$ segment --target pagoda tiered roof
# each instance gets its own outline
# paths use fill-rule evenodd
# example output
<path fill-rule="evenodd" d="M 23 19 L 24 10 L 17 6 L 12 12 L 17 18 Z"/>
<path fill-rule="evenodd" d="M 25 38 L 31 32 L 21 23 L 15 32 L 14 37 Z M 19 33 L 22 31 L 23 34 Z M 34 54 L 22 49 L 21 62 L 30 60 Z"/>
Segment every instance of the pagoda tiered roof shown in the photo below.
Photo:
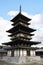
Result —
<path fill-rule="evenodd" d="M 15 22 L 13 22 L 12 26 L 13 24 L 13 26 L 17 24 L 18 23 L 23 23 L 29 25 L 31 24 L 21 19 L 19 19 Z"/>
<path fill-rule="evenodd" d="M 28 26 L 30 23 L 27 22 L 31 21 L 31 19 L 23 15 L 23 14 L 21 14 L 21 12 L 19 12 L 19 14 L 16 16 L 12 20 L 10 20 L 11 21 L 14 23 L 12 25 L 13 25 L 13 28 L 10 29 L 10 30 L 6 31 L 6 32 L 12 33 L 9 35 L 8 36 L 11 36 L 11 42 L 8 42 L 8 43 L 2 43 L 6 45 L 14 46 L 15 49 L 15 45 L 18 48 L 19 48 L 18 45 L 22 47 L 22 44 L 23 44 L 23 47 L 25 47 L 25 45 L 28 45 L 26 47 L 31 46 L 31 45 L 36 45 L 36 44 L 39 44 L 40 42 L 36 42 L 36 41 L 30 41 L 32 39 L 31 36 L 33 36 L 34 34 L 31 34 L 32 32 L 36 31 L 35 29 L 33 29 Z M 19 36 L 17 37 L 17 34 L 23 34 L 24 35 L 24 37 L 23 36 Z M 27 35 L 26 37 L 25 35 Z M 28 37 L 27 37 L 28 36 Z"/>
<path fill-rule="evenodd" d="M 26 21 L 24 22 L 29 22 L 31 19 L 27 17 L 20 13 L 17 15 L 11 20 L 9 21 L 15 22 L 19 19 Z"/>
<path fill-rule="evenodd" d="M 33 29 L 22 25 L 19 23 L 18 24 L 14 26 L 14 27 L 7 31 L 8 32 L 13 33 L 18 30 L 22 30 L 22 31 L 30 33 L 29 32 L 37 31 Z"/>
<path fill-rule="evenodd" d="M 34 45 L 41 43 L 41 42 L 32 41 L 19 39 L 14 40 L 16 41 L 12 41 L 7 43 L 3 43 L 3 44 L 12 46 L 16 47 L 14 46 L 20 45 L 21 47 L 22 43 L 25 47 L 25 45 L 29 46 Z"/>

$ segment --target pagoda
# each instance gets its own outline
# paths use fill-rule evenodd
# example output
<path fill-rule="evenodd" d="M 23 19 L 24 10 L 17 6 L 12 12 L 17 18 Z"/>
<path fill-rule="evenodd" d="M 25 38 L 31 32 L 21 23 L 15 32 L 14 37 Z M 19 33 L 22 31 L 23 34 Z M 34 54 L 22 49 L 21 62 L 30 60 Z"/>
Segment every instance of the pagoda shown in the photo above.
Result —
<path fill-rule="evenodd" d="M 36 41 L 31 41 L 32 37 L 34 34 L 31 33 L 35 31 L 36 31 L 36 30 L 29 27 L 30 23 L 28 22 L 32 20 L 31 19 L 25 16 L 21 13 L 21 6 L 20 8 L 20 12 L 11 20 L 9 21 L 13 22 L 12 26 L 13 24 L 13 28 L 12 28 L 6 32 L 9 32 L 11 34 L 7 36 L 12 37 L 10 38 L 11 40 L 12 41 L 5 43 L 2 44 L 6 45 L 11 47 L 9 48 L 11 51 L 11 56 L 16 56 L 14 54 L 15 50 L 19 50 L 19 57 L 20 55 L 20 50 L 23 50 L 21 51 L 26 50 L 26 52 L 27 54 L 25 55 L 30 56 L 30 49 L 32 45 L 35 45 L 41 43 Z"/>

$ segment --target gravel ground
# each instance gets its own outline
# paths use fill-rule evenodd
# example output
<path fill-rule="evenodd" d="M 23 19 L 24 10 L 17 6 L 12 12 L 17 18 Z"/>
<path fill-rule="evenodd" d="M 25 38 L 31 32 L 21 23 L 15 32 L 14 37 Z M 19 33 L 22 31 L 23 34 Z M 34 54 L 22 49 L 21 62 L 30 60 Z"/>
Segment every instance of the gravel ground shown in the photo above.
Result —
<path fill-rule="evenodd" d="M 0 65 L 16 65 L 14 64 L 8 63 L 4 61 L 0 61 Z"/>
<path fill-rule="evenodd" d="M 19 65 L 43 65 L 43 61 L 42 63 L 38 62 L 40 63 L 35 62 L 31 62 L 28 64 L 16 64 Z M 0 65 L 17 65 L 15 64 L 9 63 L 4 61 L 0 61 Z"/>

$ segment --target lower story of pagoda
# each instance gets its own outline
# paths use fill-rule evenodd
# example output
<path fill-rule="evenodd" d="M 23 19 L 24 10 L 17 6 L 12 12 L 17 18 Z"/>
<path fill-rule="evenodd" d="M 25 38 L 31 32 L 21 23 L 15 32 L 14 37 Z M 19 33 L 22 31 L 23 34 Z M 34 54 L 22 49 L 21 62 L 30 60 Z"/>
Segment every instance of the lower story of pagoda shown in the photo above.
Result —
<path fill-rule="evenodd" d="M 16 56 L 20 56 L 18 57 L 23 56 L 30 56 L 30 50 L 27 50 L 23 49 L 25 50 L 19 49 L 17 50 L 12 50 L 8 51 L 8 55 L 12 57 Z"/>
<path fill-rule="evenodd" d="M 12 49 L 8 50 L 8 54 L 6 55 L 13 57 L 20 56 L 18 57 L 25 56 L 33 56 L 31 55 L 35 56 L 35 50 L 25 49 L 19 49 L 11 50 Z M 31 53 L 32 51 L 32 55 Z"/>
<path fill-rule="evenodd" d="M 35 44 L 34 45 L 39 44 L 39 42 L 28 41 L 27 39 L 27 41 L 25 40 L 20 40 L 16 39 L 18 40 L 11 42 L 7 43 L 3 43 L 8 46 L 9 48 L 5 48 L 8 50 L 8 54 L 11 54 L 9 55 L 13 57 L 16 56 L 30 56 L 31 45 Z M 9 46 L 10 46 L 11 47 L 9 47 Z"/>
<path fill-rule="evenodd" d="M 21 49 L 17 50 L 8 51 L 11 57 L 12 55 L 12 57 L 15 56 L 30 56 L 30 50 L 26 51 L 27 50 L 19 50 Z"/>

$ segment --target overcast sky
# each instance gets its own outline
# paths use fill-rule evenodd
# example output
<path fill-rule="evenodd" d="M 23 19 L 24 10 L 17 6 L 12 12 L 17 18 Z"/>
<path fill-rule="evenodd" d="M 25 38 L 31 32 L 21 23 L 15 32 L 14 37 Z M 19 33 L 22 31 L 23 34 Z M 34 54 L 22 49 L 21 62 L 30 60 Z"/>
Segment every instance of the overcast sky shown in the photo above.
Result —
<path fill-rule="evenodd" d="M 1 44 L 2 43 L 10 41 L 10 37 L 9 39 L 8 34 L 10 33 L 6 33 L 6 30 L 8 30 L 12 27 L 11 24 L 13 23 L 10 22 L 11 18 L 15 16 L 15 14 L 16 16 L 19 11 L 20 6 L 21 4 L 22 14 L 23 14 L 28 17 L 32 19 L 30 22 L 31 23 L 30 27 L 36 29 L 36 32 L 33 33 L 36 35 L 34 35 L 32 40 L 39 41 L 40 42 L 41 40 L 41 44 L 36 46 L 42 46 L 43 48 L 43 0 L 1 0 L 0 3 L 0 46 Z"/>

